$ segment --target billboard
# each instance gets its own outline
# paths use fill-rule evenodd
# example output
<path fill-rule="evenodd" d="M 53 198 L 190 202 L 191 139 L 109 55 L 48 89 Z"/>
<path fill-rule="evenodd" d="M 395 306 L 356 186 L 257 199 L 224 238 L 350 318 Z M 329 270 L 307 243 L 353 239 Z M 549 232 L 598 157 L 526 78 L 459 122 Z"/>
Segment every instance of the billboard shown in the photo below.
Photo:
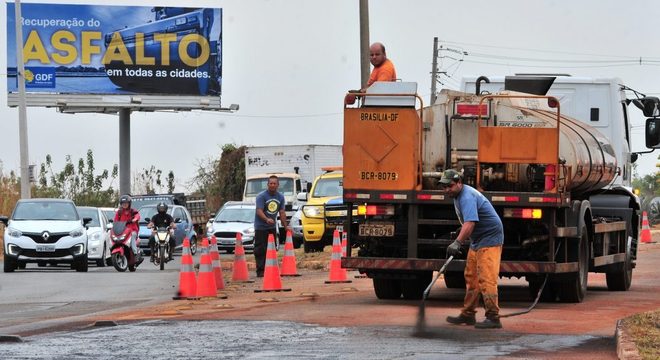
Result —
<path fill-rule="evenodd" d="M 221 91 L 222 69 L 222 8 L 162 7 L 85 5 L 27 3 L 21 6 L 26 91 L 30 93 L 114 95 L 138 94 L 151 95 L 171 95 L 220 96 Z M 7 82 L 8 93 L 17 93 L 16 31 L 14 3 L 7 3 Z"/>

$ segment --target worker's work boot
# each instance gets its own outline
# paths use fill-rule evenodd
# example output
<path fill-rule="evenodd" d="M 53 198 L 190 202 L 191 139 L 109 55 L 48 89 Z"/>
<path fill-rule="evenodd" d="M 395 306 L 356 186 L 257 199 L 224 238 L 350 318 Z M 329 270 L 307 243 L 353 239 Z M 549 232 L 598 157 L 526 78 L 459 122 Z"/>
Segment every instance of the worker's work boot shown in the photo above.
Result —
<path fill-rule="evenodd" d="M 476 321 L 475 317 L 473 316 L 468 316 L 461 314 L 460 315 L 455 317 L 451 316 L 446 317 L 446 321 L 452 324 L 458 325 L 462 324 L 471 325 L 475 325 Z"/>
<path fill-rule="evenodd" d="M 486 318 L 484 321 L 474 324 L 475 328 L 480 329 L 497 329 L 502 328 L 502 325 L 499 319 L 500 318 Z"/>

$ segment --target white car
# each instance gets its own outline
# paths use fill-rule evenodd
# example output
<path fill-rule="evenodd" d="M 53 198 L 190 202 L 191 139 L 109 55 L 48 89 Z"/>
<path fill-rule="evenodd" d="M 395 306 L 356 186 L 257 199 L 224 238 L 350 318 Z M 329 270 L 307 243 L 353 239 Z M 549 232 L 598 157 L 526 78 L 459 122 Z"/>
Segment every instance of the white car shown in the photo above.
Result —
<path fill-rule="evenodd" d="M 88 247 L 88 261 L 94 261 L 98 267 L 103 267 L 110 263 L 111 255 L 110 249 L 112 244 L 110 239 L 109 232 L 107 229 L 108 220 L 102 209 L 95 207 L 85 207 L 79 206 L 77 208 L 80 216 L 84 218 L 91 218 L 92 220 L 87 225 Z"/>
<path fill-rule="evenodd" d="M 4 272 L 12 272 L 18 268 L 23 269 L 27 263 L 36 263 L 40 266 L 44 266 L 48 263 L 53 264 L 65 263 L 70 264 L 71 268 L 81 272 L 88 272 L 88 241 L 85 227 L 87 223 L 92 222 L 90 218 L 83 219 L 79 214 L 74 203 L 70 200 L 56 199 L 22 199 L 17 202 L 10 218 L 0 216 L 0 220 L 6 225 L 4 237 Z"/>
<path fill-rule="evenodd" d="M 107 207 L 102 207 L 100 208 L 99 208 L 104 214 L 109 222 L 113 222 L 115 215 L 118 209 L 117 208 Z"/>
<path fill-rule="evenodd" d="M 236 240 L 236 234 L 241 233 L 243 245 L 245 250 L 253 251 L 254 247 L 254 220 L 256 208 L 254 203 L 248 202 L 227 202 L 218 212 L 211 226 L 207 228 L 206 236 L 209 237 L 215 235 L 217 240 L 219 250 L 224 250 L 228 253 L 233 253 L 235 248 Z"/>

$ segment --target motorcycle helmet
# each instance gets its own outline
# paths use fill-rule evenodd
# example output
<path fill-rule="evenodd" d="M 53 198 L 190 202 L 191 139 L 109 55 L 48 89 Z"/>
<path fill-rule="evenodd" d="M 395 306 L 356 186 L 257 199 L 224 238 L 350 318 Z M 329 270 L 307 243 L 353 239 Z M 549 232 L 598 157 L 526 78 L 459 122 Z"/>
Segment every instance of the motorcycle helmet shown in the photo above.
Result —
<path fill-rule="evenodd" d="M 132 201 L 132 200 L 130 196 L 128 195 L 122 195 L 120 199 L 120 206 L 124 203 L 128 203 L 130 208 Z"/>
<path fill-rule="evenodd" d="M 158 213 L 163 214 L 165 214 L 167 212 L 168 206 L 164 202 L 160 202 L 157 206 L 157 209 Z"/>

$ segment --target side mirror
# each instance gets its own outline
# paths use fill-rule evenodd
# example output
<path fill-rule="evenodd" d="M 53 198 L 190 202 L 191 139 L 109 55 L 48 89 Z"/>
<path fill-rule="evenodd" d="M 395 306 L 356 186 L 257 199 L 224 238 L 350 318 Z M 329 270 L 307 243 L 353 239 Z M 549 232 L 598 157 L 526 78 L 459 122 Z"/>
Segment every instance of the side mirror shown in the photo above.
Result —
<path fill-rule="evenodd" d="M 660 99 L 656 97 L 644 97 L 644 98 L 632 100 L 633 104 L 637 107 L 642 110 L 644 116 L 649 117 L 655 117 L 660 116 Z"/>
<path fill-rule="evenodd" d="M 151 222 L 151 219 L 148 217 L 143 220 L 148 223 Z"/>
<path fill-rule="evenodd" d="M 6 216 L 0 216 L 0 222 L 2 222 L 6 227 L 8 224 L 8 217 Z"/>
<path fill-rule="evenodd" d="M 302 192 L 297 194 L 297 200 L 300 201 L 306 202 L 308 197 L 308 192 Z"/>
<path fill-rule="evenodd" d="M 174 219 L 175 224 L 176 223 L 180 223 L 182 222 L 181 218 L 178 218 L 178 217 Z"/>
<path fill-rule="evenodd" d="M 86 226 L 93 220 L 91 217 L 84 217 L 83 220 L 83 225 Z"/>
<path fill-rule="evenodd" d="M 112 221 L 111 221 L 106 225 L 106 229 L 108 230 L 111 230 L 113 227 Z"/>
<path fill-rule="evenodd" d="M 646 147 L 652 149 L 656 149 L 660 148 L 660 118 L 650 118 L 646 120 L 645 133 Z"/>

